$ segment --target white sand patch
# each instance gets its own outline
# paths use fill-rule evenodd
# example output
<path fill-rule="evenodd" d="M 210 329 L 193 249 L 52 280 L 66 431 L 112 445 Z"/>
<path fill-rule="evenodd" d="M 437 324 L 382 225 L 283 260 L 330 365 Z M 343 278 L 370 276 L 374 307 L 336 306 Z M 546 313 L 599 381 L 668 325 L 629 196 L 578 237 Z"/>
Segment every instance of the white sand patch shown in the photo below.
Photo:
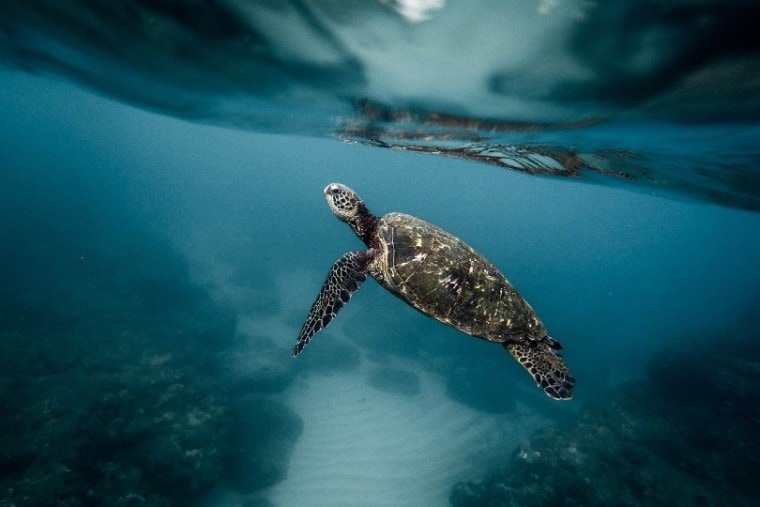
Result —
<path fill-rule="evenodd" d="M 359 370 L 344 374 L 315 376 L 296 382 L 287 392 L 288 403 L 304 420 L 304 430 L 292 454 L 287 479 L 270 489 L 268 497 L 276 506 L 363 506 L 446 505 L 452 485 L 459 480 L 480 478 L 507 458 L 518 443 L 541 422 L 539 417 L 521 409 L 516 414 L 492 415 L 470 409 L 449 399 L 439 378 L 433 374 L 419 371 L 422 393 L 417 396 L 408 397 L 376 390 L 364 382 L 370 366 L 365 362 Z"/>

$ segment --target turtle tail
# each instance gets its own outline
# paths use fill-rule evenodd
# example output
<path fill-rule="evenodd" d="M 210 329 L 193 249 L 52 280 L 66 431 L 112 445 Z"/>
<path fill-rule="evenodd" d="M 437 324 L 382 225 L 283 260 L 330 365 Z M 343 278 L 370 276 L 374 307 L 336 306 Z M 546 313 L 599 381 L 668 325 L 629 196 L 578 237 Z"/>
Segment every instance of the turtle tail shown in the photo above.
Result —
<path fill-rule="evenodd" d="M 568 400 L 572 398 L 575 382 L 562 358 L 556 351 L 563 348 L 561 344 L 546 335 L 542 340 L 524 340 L 517 342 L 509 342 L 502 344 L 505 348 L 528 372 L 536 382 L 538 386 L 550 397 L 559 400 Z"/>

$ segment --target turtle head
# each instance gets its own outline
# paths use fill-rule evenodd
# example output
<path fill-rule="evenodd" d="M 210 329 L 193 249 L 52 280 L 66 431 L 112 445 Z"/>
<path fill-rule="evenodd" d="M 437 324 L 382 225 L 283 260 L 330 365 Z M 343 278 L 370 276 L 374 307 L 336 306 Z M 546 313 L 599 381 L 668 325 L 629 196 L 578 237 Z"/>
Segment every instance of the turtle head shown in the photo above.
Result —
<path fill-rule="evenodd" d="M 351 188 L 339 183 L 331 183 L 325 187 L 324 192 L 328 205 L 335 216 L 342 221 L 348 223 L 354 230 L 359 237 L 369 244 L 369 237 L 372 233 L 377 220 L 370 212 L 360 197 Z"/>
<path fill-rule="evenodd" d="M 325 187 L 324 192 L 328 205 L 337 218 L 347 223 L 351 224 L 361 215 L 366 213 L 367 209 L 362 199 L 351 189 L 343 184 L 335 183 L 331 183 Z"/>

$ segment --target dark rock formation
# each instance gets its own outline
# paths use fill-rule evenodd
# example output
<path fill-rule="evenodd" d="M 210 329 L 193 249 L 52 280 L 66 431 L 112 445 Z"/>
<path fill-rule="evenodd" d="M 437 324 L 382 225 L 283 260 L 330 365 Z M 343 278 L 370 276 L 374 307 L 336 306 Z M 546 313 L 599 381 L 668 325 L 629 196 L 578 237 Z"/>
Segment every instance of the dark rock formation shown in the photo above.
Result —
<path fill-rule="evenodd" d="M 452 490 L 450 501 L 453 506 L 537 506 L 675 505 L 684 506 L 754 505 L 760 496 L 756 473 L 760 468 L 760 441 L 755 437 L 760 420 L 760 396 L 756 388 L 760 379 L 760 351 L 751 340 L 722 338 L 685 343 L 675 349 L 664 351 L 651 364 L 649 378 L 619 387 L 607 398 L 587 405 L 574 420 L 563 426 L 550 427 L 539 431 L 524 445 L 516 450 L 508 467 L 499 474 L 477 482 L 459 483 Z"/>
<path fill-rule="evenodd" d="M 250 395 L 237 400 L 233 406 L 234 431 L 232 432 L 230 449 L 226 460 L 227 464 L 226 476 L 234 488 L 245 493 L 251 493 L 273 485 L 281 481 L 286 477 L 289 459 L 293 447 L 303 430 L 303 423 L 300 417 L 284 405 L 271 399 L 260 396 Z"/>

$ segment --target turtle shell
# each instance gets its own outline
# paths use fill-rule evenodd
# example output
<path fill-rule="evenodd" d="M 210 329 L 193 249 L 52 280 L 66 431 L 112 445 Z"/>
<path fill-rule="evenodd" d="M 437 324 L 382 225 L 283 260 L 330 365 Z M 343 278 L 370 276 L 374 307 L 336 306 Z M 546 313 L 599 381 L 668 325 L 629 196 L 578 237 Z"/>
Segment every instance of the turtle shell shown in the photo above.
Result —
<path fill-rule="evenodd" d="M 533 310 L 501 273 L 487 260 L 468 245 L 453 235 L 436 226 L 412 216 L 400 213 L 389 213 L 380 219 L 376 230 L 380 250 L 377 255 L 375 268 L 378 272 L 377 280 L 389 290 L 423 313 L 473 336 L 497 342 L 531 339 L 542 339 L 547 333 Z"/>

